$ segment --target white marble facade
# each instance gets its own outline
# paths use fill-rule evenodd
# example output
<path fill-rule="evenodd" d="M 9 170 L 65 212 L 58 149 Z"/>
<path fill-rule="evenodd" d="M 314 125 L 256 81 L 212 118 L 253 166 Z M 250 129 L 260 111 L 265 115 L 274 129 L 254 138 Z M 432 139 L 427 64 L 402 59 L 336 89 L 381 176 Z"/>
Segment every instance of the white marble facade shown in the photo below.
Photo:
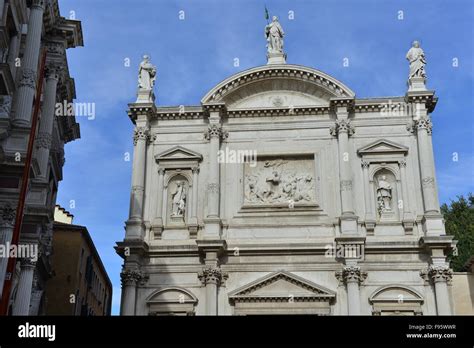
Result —
<path fill-rule="evenodd" d="M 131 205 L 124 240 L 117 243 L 117 252 L 124 257 L 121 315 L 237 315 L 262 314 L 375 315 L 448 315 L 452 313 L 451 272 L 445 256 L 453 246 L 452 238 L 446 235 L 438 201 L 433 157 L 431 115 L 438 101 L 433 92 L 425 88 L 424 79 L 415 81 L 418 87 L 399 97 L 360 99 L 343 83 L 316 69 L 274 61 L 269 56 L 269 64 L 235 74 L 211 89 L 197 106 L 162 107 L 155 105 L 153 93 L 140 90 L 138 101 L 129 105 L 129 115 L 135 126 Z"/>

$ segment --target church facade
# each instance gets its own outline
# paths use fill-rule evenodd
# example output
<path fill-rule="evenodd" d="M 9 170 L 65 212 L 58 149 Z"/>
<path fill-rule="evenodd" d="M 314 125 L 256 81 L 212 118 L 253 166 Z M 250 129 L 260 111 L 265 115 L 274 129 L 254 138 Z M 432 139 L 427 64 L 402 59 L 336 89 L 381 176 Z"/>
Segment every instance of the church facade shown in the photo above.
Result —
<path fill-rule="evenodd" d="M 424 54 L 417 43 L 409 52 L 410 74 L 406 94 L 399 97 L 359 99 L 349 87 L 327 74 L 313 68 L 288 64 L 283 49 L 283 31 L 276 17 L 266 29 L 268 40 L 268 64 L 237 73 L 212 88 L 196 106 L 163 107 L 155 105 L 153 89 L 157 71 L 146 56 L 140 67 L 138 99 L 129 105 L 128 114 L 134 125 L 134 150 L 130 213 L 124 239 L 117 243 L 116 250 L 123 258 L 121 315 L 241 315 L 264 314 L 368 315 L 451 315 L 453 309 L 450 282 L 453 274 L 445 257 L 455 245 L 451 236 L 446 236 L 439 206 L 433 157 L 431 113 L 435 110 L 437 96 L 425 87 Z"/>

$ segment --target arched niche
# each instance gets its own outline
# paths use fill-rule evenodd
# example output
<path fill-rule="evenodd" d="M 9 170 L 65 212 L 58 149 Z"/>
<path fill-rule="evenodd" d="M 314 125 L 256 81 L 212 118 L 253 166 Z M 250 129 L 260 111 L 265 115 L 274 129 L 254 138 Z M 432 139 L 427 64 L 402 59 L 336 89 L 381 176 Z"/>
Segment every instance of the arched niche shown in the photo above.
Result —
<path fill-rule="evenodd" d="M 185 226 L 189 216 L 190 196 L 190 189 L 192 186 L 192 178 L 184 172 L 178 172 L 176 173 L 172 173 L 167 179 L 165 188 L 166 200 L 166 219 L 167 225 L 174 226 Z"/>
<path fill-rule="evenodd" d="M 415 290 L 405 286 L 393 284 L 395 285 L 388 285 L 381 287 L 374 291 L 372 295 L 369 298 L 369 302 L 372 306 L 372 311 L 373 315 L 422 315 L 422 306 L 424 299 L 422 295 Z"/>
<path fill-rule="evenodd" d="M 167 288 L 159 289 L 151 293 L 146 300 L 149 315 L 195 315 L 195 307 L 198 301 L 196 297 L 193 293 L 186 289 L 178 287 L 169 287 Z"/>
<path fill-rule="evenodd" d="M 371 177 L 375 206 L 376 217 L 378 221 L 398 221 L 400 218 L 399 204 L 400 190 L 400 181 L 398 172 L 389 166 L 379 165 L 374 168 L 373 173 Z"/>

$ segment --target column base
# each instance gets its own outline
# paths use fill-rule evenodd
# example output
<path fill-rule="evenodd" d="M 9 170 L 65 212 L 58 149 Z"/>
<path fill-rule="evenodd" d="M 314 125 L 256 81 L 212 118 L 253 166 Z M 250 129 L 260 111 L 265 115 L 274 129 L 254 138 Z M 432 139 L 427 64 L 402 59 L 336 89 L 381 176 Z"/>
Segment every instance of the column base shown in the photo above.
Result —
<path fill-rule="evenodd" d="M 125 224 L 126 234 L 125 239 L 140 239 L 142 240 L 144 236 L 144 232 L 145 228 L 144 224 L 142 220 L 135 220 L 131 219 L 125 222 Z"/>

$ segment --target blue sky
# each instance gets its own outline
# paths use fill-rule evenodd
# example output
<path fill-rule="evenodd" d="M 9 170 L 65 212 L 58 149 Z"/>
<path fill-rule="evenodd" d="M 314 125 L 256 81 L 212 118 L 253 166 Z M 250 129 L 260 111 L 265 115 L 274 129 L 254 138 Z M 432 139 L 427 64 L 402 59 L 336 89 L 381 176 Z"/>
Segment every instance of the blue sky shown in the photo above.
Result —
<path fill-rule="evenodd" d="M 87 226 L 114 285 L 113 314 L 119 313 L 121 259 L 113 249 L 115 242 L 124 238 L 124 222 L 128 217 L 131 171 L 131 161 L 124 160 L 126 152 L 133 153 L 132 124 L 126 115 L 127 103 L 135 101 L 137 67 L 143 54 L 149 53 L 158 69 L 156 92 L 158 105 L 198 105 L 201 98 L 218 82 L 239 71 L 265 64 L 264 11 L 265 2 L 271 15 L 277 14 L 286 33 L 285 46 L 289 63 L 310 66 L 334 76 L 355 91 L 358 97 L 401 96 L 405 94 L 408 69 L 405 55 L 414 38 L 420 41 L 427 57 L 428 88 L 436 90 L 439 101 L 432 118 L 434 124 L 433 139 L 438 182 L 441 202 L 447 202 L 459 195 L 474 191 L 473 89 L 474 71 L 473 65 L 474 5 L 473 0 L 342 0 L 266 0 L 60 0 L 61 14 L 67 18 L 72 14 L 82 22 L 85 47 L 72 49 L 68 53 L 70 72 L 76 81 L 77 102 L 96 103 L 96 118 L 89 120 L 85 117 L 76 117 L 81 126 L 81 139 L 67 145 L 63 180 L 60 184 L 58 202 L 76 216 L 74 223 Z M 349 58 L 349 67 L 343 67 L 343 58 Z M 234 67 L 234 58 L 239 58 L 240 66 Z M 295 19 L 289 20 L 289 11 L 293 11 Z M 180 11 L 184 11 L 185 19 L 179 20 Z M 453 59 L 457 59 L 459 66 L 453 67 Z M 457 153 L 458 161 L 453 161 L 453 153 Z M 130 59 L 130 67 L 125 66 L 126 59 Z M 69 207 L 72 199 L 76 208 Z"/>

